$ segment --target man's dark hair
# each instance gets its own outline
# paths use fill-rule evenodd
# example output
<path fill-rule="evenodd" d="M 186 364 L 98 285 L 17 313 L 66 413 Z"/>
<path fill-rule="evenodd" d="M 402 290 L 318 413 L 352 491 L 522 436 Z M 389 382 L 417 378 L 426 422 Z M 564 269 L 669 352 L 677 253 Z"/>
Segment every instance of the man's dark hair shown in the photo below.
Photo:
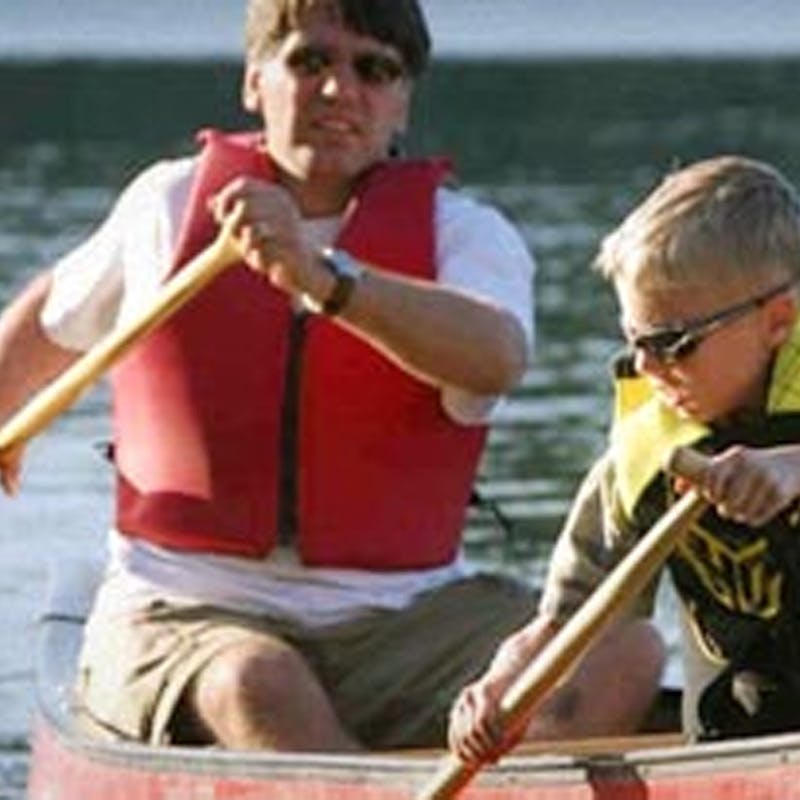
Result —
<path fill-rule="evenodd" d="M 248 0 L 245 30 L 247 60 L 254 62 L 273 52 L 290 33 L 302 24 L 303 17 L 312 10 L 320 9 L 329 11 L 334 18 L 339 18 L 346 27 L 359 34 L 369 36 L 396 48 L 402 56 L 409 74 L 414 78 L 423 72 L 429 61 L 431 42 L 425 18 L 417 0 Z"/>

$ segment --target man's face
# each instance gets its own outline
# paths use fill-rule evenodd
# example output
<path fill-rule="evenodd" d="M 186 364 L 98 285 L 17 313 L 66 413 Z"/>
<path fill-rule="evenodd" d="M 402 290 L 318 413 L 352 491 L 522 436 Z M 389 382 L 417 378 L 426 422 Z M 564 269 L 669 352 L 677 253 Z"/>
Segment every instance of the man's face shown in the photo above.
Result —
<path fill-rule="evenodd" d="M 393 134 L 405 130 L 411 87 L 400 53 L 396 49 L 373 38 L 354 33 L 328 12 L 317 10 L 309 13 L 301 26 L 289 34 L 276 51 L 258 63 L 248 65 L 245 78 L 245 106 L 252 111 L 260 111 L 265 125 L 267 148 L 289 185 L 299 185 L 303 192 L 313 191 L 315 186 L 346 190 L 365 169 L 386 156 Z"/>

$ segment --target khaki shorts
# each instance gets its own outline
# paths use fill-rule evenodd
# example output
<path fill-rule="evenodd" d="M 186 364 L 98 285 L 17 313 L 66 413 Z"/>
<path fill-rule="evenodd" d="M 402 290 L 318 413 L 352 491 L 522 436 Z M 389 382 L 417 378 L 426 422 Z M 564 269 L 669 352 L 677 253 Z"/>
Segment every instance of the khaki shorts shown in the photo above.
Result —
<path fill-rule="evenodd" d="M 78 701 L 93 732 L 158 744 L 171 742 L 170 723 L 183 691 L 208 661 L 225 648 L 253 637 L 278 637 L 295 647 L 306 659 L 330 697 L 342 725 L 368 748 L 431 747 L 445 745 L 448 712 L 458 690 L 483 672 L 500 641 L 535 615 L 536 599 L 531 591 L 506 577 L 479 574 L 422 595 L 410 608 L 400 611 L 380 611 L 358 621 L 311 630 L 287 622 L 205 606 L 157 602 L 127 617 L 94 613 L 87 626 L 77 682 Z"/>

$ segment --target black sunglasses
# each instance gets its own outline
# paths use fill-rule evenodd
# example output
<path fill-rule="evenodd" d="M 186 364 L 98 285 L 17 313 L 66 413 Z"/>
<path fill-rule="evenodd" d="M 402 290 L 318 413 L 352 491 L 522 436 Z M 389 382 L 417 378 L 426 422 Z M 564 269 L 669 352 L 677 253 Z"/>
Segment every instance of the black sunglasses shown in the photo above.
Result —
<path fill-rule="evenodd" d="M 671 364 L 691 355 L 708 335 L 790 288 L 797 281 L 789 280 L 774 287 L 768 291 L 707 316 L 678 325 L 668 325 L 634 337 L 629 340 L 629 347 L 634 351 L 639 350 L 662 363 Z"/>
<path fill-rule="evenodd" d="M 358 53 L 352 57 L 352 67 L 360 82 L 365 85 L 377 88 L 390 86 L 406 75 L 406 69 L 401 61 L 387 54 L 375 51 Z M 287 55 L 286 64 L 292 72 L 303 77 L 316 77 L 332 67 L 337 59 L 331 50 L 321 45 L 308 44 L 298 46 Z"/>

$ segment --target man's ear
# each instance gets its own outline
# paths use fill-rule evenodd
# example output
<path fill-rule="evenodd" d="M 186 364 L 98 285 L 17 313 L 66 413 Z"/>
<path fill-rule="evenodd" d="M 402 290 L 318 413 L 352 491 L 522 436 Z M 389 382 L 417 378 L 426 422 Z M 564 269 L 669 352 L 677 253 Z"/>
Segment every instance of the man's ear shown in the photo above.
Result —
<path fill-rule="evenodd" d="M 261 101 L 260 94 L 260 83 L 261 71 L 259 66 L 249 63 L 245 66 L 242 84 L 241 97 L 243 107 L 247 112 L 254 113 L 259 113 Z"/>
<path fill-rule="evenodd" d="M 410 86 L 405 90 L 405 95 L 398 108 L 395 121 L 395 134 L 401 138 L 405 138 L 408 130 L 411 110 L 411 89 Z"/>

